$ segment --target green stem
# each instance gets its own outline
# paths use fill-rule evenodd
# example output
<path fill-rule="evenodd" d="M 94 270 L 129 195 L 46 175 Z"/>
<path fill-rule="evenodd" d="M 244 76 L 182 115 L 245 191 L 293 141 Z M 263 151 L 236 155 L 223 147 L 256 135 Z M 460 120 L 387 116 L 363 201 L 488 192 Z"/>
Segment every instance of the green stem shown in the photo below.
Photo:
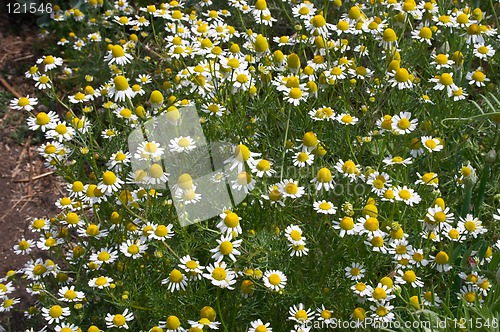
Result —
<path fill-rule="evenodd" d="M 291 108 L 289 108 L 288 111 L 287 122 L 286 126 L 285 135 L 283 146 L 282 162 L 281 167 L 280 177 L 280 181 L 282 181 L 283 177 L 284 167 L 285 161 L 286 149 L 288 133 L 290 122 Z"/>
<path fill-rule="evenodd" d="M 465 194 L 464 203 L 462 209 L 462 216 L 464 217 L 470 212 L 470 208 L 472 195 L 472 189 L 473 185 L 466 185 L 465 190 Z"/>
<path fill-rule="evenodd" d="M 482 175 L 481 176 L 480 184 L 479 189 L 478 196 L 476 199 L 474 207 L 474 212 L 477 217 L 479 217 L 479 213 L 482 202 L 483 204 L 485 194 L 486 186 L 487 183 L 489 179 L 490 168 L 490 164 L 489 163 L 485 163 Z"/>
<path fill-rule="evenodd" d="M 220 298 L 221 289 L 219 288 L 218 288 L 216 300 L 217 304 L 218 314 L 219 315 L 222 326 L 223 327 L 225 332 L 228 332 L 228 330 L 223 318 L 223 316 L 221 310 L 220 302 L 219 298 Z"/>

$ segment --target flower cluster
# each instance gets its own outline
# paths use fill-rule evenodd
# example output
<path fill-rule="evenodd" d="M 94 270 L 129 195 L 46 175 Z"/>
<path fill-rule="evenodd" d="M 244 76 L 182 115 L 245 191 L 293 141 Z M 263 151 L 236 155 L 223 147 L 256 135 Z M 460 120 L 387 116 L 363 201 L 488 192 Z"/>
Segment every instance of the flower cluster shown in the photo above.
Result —
<path fill-rule="evenodd" d="M 39 300 L 25 314 L 46 328 L 58 331 L 146 330 L 151 331 L 312 331 L 316 323 L 327 327 L 335 319 L 380 322 L 414 318 L 421 309 L 462 314 L 462 305 L 479 307 L 493 297 L 500 243 L 494 243 L 498 183 L 498 171 L 480 154 L 498 147 L 499 114 L 479 113 L 480 95 L 498 92 L 498 38 L 493 7 L 472 8 L 468 1 L 274 1 L 175 1 L 142 7 L 127 1 L 87 0 L 80 9 L 54 6 L 52 30 L 64 34 L 51 53 L 43 56 L 25 73 L 40 95 L 12 99 L 10 106 L 14 111 L 29 113 L 28 127 L 43 134 L 47 141 L 38 149 L 47 167 L 56 170 L 67 183 L 63 197 L 58 200 L 59 215 L 31 219 L 28 233 L 14 246 L 14 253 L 28 257 L 25 267 L 0 279 L 0 312 L 9 310 L 20 301 L 11 295 L 15 278 L 26 278 L 28 291 Z M 211 183 L 247 197 L 240 205 L 222 207 L 216 217 L 184 224 L 179 220 L 191 206 L 214 206 L 209 193 L 202 191 L 194 174 L 202 162 L 198 150 L 208 148 L 205 141 L 225 141 L 233 144 L 223 168 L 209 175 Z M 203 132 L 162 128 L 157 118 L 177 125 L 190 107 L 196 109 Z M 141 129 L 147 139 L 133 147 L 126 138 Z M 49 112 L 38 111 L 38 104 L 58 105 Z M 176 164 L 165 156 L 176 156 Z"/>

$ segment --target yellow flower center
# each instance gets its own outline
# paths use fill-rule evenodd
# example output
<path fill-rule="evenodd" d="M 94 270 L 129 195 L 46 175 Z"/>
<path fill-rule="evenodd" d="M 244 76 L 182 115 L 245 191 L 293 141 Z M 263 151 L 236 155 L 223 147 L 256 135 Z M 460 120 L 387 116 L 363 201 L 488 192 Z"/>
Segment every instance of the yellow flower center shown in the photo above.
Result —
<path fill-rule="evenodd" d="M 281 279 L 279 275 L 277 274 L 271 274 L 268 279 L 269 279 L 270 284 L 274 285 L 275 286 L 279 285 L 281 283 Z"/>
<path fill-rule="evenodd" d="M 453 78 L 451 74 L 447 73 L 442 73 L 444 74 L 440 75 L 439 80 L 440 83 L 446 86 L 452 85 L 453 83 Z"/>
<path fill-rule="evenodd" d="M 61 306 L 57 305 L 55 305 L 50 308 L 49 313 L 50 317 L 54 318 L 58 318 L 63 314 L 63 310 Z"/>
<path fill-rule="evenodd" d="M 436 148 L 437 147 L 437 143 L 432 139 L 427 139 L 429 140 L 426 140 L 425 144 L 428 148 L 432 150 Z"/>
<path fill-rule="evenodd" d="M 233 244 L 229 241 L 223 241 L 220 245 L 220 251 L 223 255 L 227 255 L 231 253 L 233 249 Z"/>
<path fill-rule="evenodd" d="M 378 219 L 373 217 L 369 217 L 365 222 L 364 224 L 364 228 L 369 231 L 375 231 L 379 229 L 379 223 Z"/>
<path fill-rule="evenodd" d="M 376 314 L 380 317 L 382 317 L 388 314 L 389 312 L 389 310 L 383 306 L 379 306 L 376 310 Z"/>
<path fill-rule="evenodd" d="M 99 228 L 98 226 L 94 224 L 90 224 L 87 228 L 86 230 L 86 234 L 88 234 L 90 236 L 97 236 L 100 232 Z"/>
<path fill-rule="evenodd" d="M 432 31 L 431 29 L 427 27 L 422 27 L 419 33 L 419 35 L 420 37 L 426 39 L 431 39 L 432 37 Z"/>
<path fill-rule="evenodd" d="M 192 188 L 193 184 L 193 180 L 191 176 L 189 174 L 185 173 L 179 177 L 177 181 L 177 185 L 182 189 L 187 190 Z"/>
<path fill-rule="evenodd" d="M 326 25 L 326 21 L 324 17 L 321 15 L 315 15 L 310 21 L 312 25 L 316 28 L 320 28 Z"/>
<path fill-rule="evenodd" d="M 155 232 L 155 236 L 156 235 L 160 237 L 163 237 L 167 235 L 168 235 L 169 232 L 167 227 L 164 225 L 160 225 L 156 228 Z"/>
<path fill-rule="evenodd" d="M 291 89 L 289 93 L 289 97 L 293 99 L 299 99 L 301 98 L 303 94 L 300 88 L 297 88 L 295 87 Z"/>
<path fill-rule="evenodd" d="M 478 70 L 473 73 L 472 78 L 473 80 L 479 82 L 483 82 L 485 79 L 485 77 L 484 73 Z"/>
<path fill-rule="evenodd" d="M 242 172 L 238 174 L 237 179 L 237 183 L 240 185 L 246 185 L 250 183 L 251 181 L 251 175 L 247 172 Z"/>
<path fill-rule="evenodd" d="M 378 300 L 385 299 L 387 295 L 385 290 L 383 288 L 379 287 L 375 288 L 372 295 L 374 299 Z"/>
<path fill-rule="evenodd" d="M 297 157 L 297 160 L 301 162 L 304 162 L 308 160 L 308 154 L 304 152 L 300 152 Z"/>
<path fill-rule="evenodd" d="M 370 243 L 375 247 L 382 247 L 384 244 L 384 239 L 382 237 L 378 236 L 374 236 L 371 240 Z"/>
<path fill-rule="evenodd" d="M 67 127 L 63 124 L 59 124 L 55 127 L 55 131 L 59 134 L 64 135 L 66 132 L 67 134 Z"/>
<path fill-rule="evenodd" d="M 394 78 L 395 76 L 396 81 L 401 82 L 406 82 L 408 81 L 410 76 L 408 71 L 404 68 L 400 68 L 398 69 L 397 69 Z"/>
<path fill-rule="evenodd" d="M 352 268 L 350 272 L 352 274 L 350 275 L 356 276 L 360 275 L 361 272 L 359 268 Z"/>
<path fill-rule="evenodd" d="M 475 302 L 476 296 L 477 295 L 473 292 L 468 292 L 464 294 L 463 297 L 468 303 L 472 303 Z"/>
<path fill-rule="evenodd" d="M 225 269 L 221 267 L 217 267 L 213 270 L 212 275 L 212 276 L 215 280 L 220 281 L 225 280 L 227 275 L 227 273 Z"/>
<path fill-rule="evenodd" d="M 127 79 L 123 76 L 119 75 L 114 78 L 114 82 L 115 88 L 117 91 L 124 91 L 128 89 L 129 87 L 129 85 Z"/>
<path fill-rule="evenodd" d="M 169 316 L 166 321 L 166 328 L 170 330 L 174 330 L 178 329 L 181 325 L 179 318 L 175 316 Z"/>
<path fill-rule="evenodd" d="M 139 253 L 139 246 L 135 245 L 137 244 L 133 244 L 131 245 L 127 248 L 127 252 L 130 254 L 134 255 Z"/>
<path fill-rule="evenodd" d="M 342 116 L 341 120 L 342 122 L 347 124 L 352 123 L 353 119 L 351 115 L 347 114 L 346 114 Z"/>
<path fill-rule="evenodd" d="M 30 103 L 29 99 L 25 97 L 21 97 L 18 102 L 17 105 L 23 107 L 28 106 Z"/>
<path fill-rule="evenodd" d="M 350 230 L 354 228 L 354 222 L 352 218 L 351 217 L 345 216 L 341 221 L 340 223 L 340 227 L 344 230 Z"/>
<path fill-rule="evenodd" d="M 125 54 L 125 52 L 122 46 L 118 45 L 114 45 L 111 50 L 112 54 L 113 57 L 116 58 L 123 57 Z"/>
<path fill-rule="evenodd" d="M 465 24 L 469 22 L 469 19 L 467 14 L 463 13 L 462 13 L 458 15 L 456 20 L 457 22 L 457 23 L 461 24 Z"/>
<path fill-rule="evenodd" d="M 331 208 L 331 204 L 327 202 L 323 202 L 319 204 L 319 209 L 322 210 L 326 211 L 330 209 Z"/>
<path fill-rule="evenodd" d="M 293 195 L 297 194 L 298 190 L 298 187 L 295 183 L 291 182 L 290 182 L 285 185 L 284 189 L 287 194 Z"/>
<path fill-rule="evenodd" d="M 149 100 L 152 104 L 159 104 L 163 103 L 164 99 L 164 98 L 161 92 L 157 90 L 154 90 L 153 92 L 152 90 Z"/>
<path fill-rule="evenodd" d="M 98 258 L 99 261 L 108 261 L 111 257 L 109 253 L 105 251 L 101 252 L 100 252 L 97 258 Z"/>
<path fill-rule="evenodd" d="M 250 157 L 250 151 L 247 146 L 243 145 L 244 144 L 239 144 L 236 148 L 234 154 L 235 159 L 241 162 L 247 161 Z"/>
<path fill-rule="evenodd" d="M 119 326 L 117 327 L 124 326 L 126 324 L 126 320 L 124 316 L 120 314 L 116 314 L 113 318 L 113 320 L 112 320 L 114 325 Z"/>
<path fill-rule="evenodd" d="M 437 264 L 441 264 L 442 265 L 448 263 L 449 257 L 447 253 L 442 251 L 441 251 L 435 256 L 435 260 Z"/>
<path fill-rule="evenodd" d="M 469 220 L 465 222 L 464 226 L 466 230 L 470 232 L 474 232 L 476 229 L 476 223 L 473 221 Z"/>
<path fill-rule="evenodd" d="M 486 46 L 483 45 L 478 48 L 478 52 L 481 54 L 486 54 L 490 51 L 489 50 Z"/>
<path fill-rule="evenodd" d="M 409 191 L 405 189 L 399 191 L 399 197 L 403 199 L 404 200 L 408 200 L 411 198 L 411 194 L 410 191 Z"/>
<path fill-rule="evenodd" d="M 417 280 L 417 276 L 416 275 L 413 271 L 409 270 L 405 272 L 402 278 L 407 282 L 411 283 L 416 281 Z"/>
<path fill-rule="evenodd" d="M 383 36 L 383 40 L 387 42 L 393 42 L 398 40 L 397 36 L 394 30 L 390 28 L 388 28 L 384 30 Z"/>
<path fill-rule="evenodd" d="M 46 125 L 49 123 L 50 123 L 50 119 L 48 115 L 44 112 L 41 112 L 37 114 L 36 119 L 36 124 L 41 126 Z"/>
<path fill-rule="evenodd" d="M 169 275 L 169 281 L 173 282 L 174 283 L 179 283 L 183 280 L 183 276 L 181 272 L 177 269 L 175 269 L 171 271 Z"/>
<path fill-rule="evenodd" d="M 351 160 L 347 160 L 342 167 L 342 170 L 347 173 L 350 174 L 355 174 L 357 170 L 356 167 L 355 163 Z"/>
<path fill-rule="evenodd" d="M 257 35 L 255 43 L 255 50 L 257 53 L 261 53 L 266 51 L 269 49 L 269 45 L 267 39 L 263 36 L 260 34 L 258 35 Z"/>
<path fill-rule="evenodd" d="M 55 58 L 51 55 L 49 55 L 45 57 L 43 62 L 45 63 L 43 64 L 54 64 L 55 62 Z"/>
<path fill-rule="evenodd" d="M 103 175 L 103 183 L 106 185 L 113 185 L 117 180 L 117 178 L 115 174 L 111 171 L 106 171 Z"/>
<path fill-rule="evenodd" d="M 331 171 L 327 168 L 322 168 L 318 171 L 316 180 L 322 183 L 327 183 L 331 181 L 332 181 L 332 176 Z"/>
<path fill-rule="evenodd" d="M 73 290 L 70 289 L 66 291 L 64 295 L 65 298 L 70 300 L 74 300 L 77 296 L 76 292 Z"/>
<path fill-rule="evenodd" d="M 258 170 L 263 171 L 269 171 L 271 169 L 269 161 L 262 159 L 264 160 L 260 160 L 258 164 L 256 166 Z"/>

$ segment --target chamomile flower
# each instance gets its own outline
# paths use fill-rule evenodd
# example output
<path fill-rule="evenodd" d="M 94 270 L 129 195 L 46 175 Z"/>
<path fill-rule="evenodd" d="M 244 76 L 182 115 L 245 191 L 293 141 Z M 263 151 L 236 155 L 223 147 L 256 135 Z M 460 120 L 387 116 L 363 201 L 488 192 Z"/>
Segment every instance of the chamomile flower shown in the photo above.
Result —
<path fill-rule="evenodd" d="M 441 300 L 437 294 L 436 295 L 434 291 L 428 291 L 424 293 L 422 297 L 422 301 L 423 305 L 428 306 L 439 306 L 441 302 Z"/>
<path fill-rule="evenodd" d="M 296 181 L 292 179 L 286 179 L 284 180 L 278 184 L 279 190 L 283 195 L 285 199 L 286 197 L 295 198 L 293 199 L 302 197 L 305 193 L 305 191 L 304 187 L 300 186 L 299 185 L 298 181 Z"/>
<path fill-rule="evenodd" d="M 392 131 L 398 135 L 402 135 L 410 133 L 416 129 L 418 123 L 418 119 L 411 119 L 413 115 L 409 112 L 401 112 L 397 115 L 395 115 L 391 118 L 392 126 Z"/>
<path fill-rule="evenodd" d="M 357 283 L 351 286 L 351 289 L 358 297 L 363 298 L 364 298 L 373 292 L 373 287 L 363 282 L 358 281 Z"/>
<path fill-rule="evenodd" d="M 129 312 L 128 308 L 127 307 L 122 314 L 115 314 L 107 313 L 105 320 L 106 322 L 106 327 L 110 329 L 114 328 L 123 329 L 129 329 L 129 327 L 127 323 L 133 320 L 134 316 L 132 312 Z"/>
<path fill-rule="evenodd" d="M 167 284 L 167 289 L 171 292 L 179 291 L 183 291 L 185 290 L 187 286 L 187 282 L 186 277 L 182 272 L 177 269 L 173 269 L 169 274 L 168 278 L 162 280 L 162 284 Z"/>
<path fill-rule="evenodd" d="M 486 77 L 486 76 L 483 71 L 482 68 L 478 68 L 477 70 L 473 71 L 467 73 L 466 78 L 469 82 L 469 85 L 475 85 L 478 87 L 484 87 L 486 82 L 490 81 L 490 79 Z"/>
<path fill-rule="evenodd" d="M 63 58 L 57 57 L 50 55 L 46 55 L 36 61 L 37 64 L 40 64 L 44 66 L 44 71 L 49 71 L 58 67 L 62 66 L 63 62 Z"/>
<path fill-rule="evenodd" d="M 409 284 L 414 288 L 420 288 L 424 286 L 424 282 L 416 274 L 413 270 L 398 270 L 397 275 L 394 281 L 398 284 Z"/>
<path fill-rule="evenodd" d="M 385 303 L 389 301 L 390 301 L 396 297 L 392 292 L 393 292 L 393 288 L 389 288 L 387 285 L 380 283 L 379 282 L 377 286 L 373 288 L 368 297 L 368 301 L 369 300 L 376 303 Z"/>
<path fill-rule="evenodd" d="M 323 214 L 335 214 L 336 212 L 337 211 L 335 206 L 330 202 L 325 200 L 321 200 L 323 201 L 317 201 L 313 203 L 314 210 L 318 213 Z"/>
<path fill-rule="evenodd" d="M 336 118 L 337 122 L 343 125 L 347 125 L 345 126 L 351 125 L 355 125 L 359 120 L 358 118 L 347 113 L 341 113 L 336 116 Z"/>
<path fill-rule="evenodd" d="M 58 121 L 57 123 L 53 122 L 46 127 L 49 129 L 46 133 L 46 137 L 49 138 L 57 140 L 60 142 L 73 140 L 72 139 L 76 133 L 73 128 L 68 126 L 66 122 L 62 121 Z"/>
<path fill-rule="evenodd" d="M 106 276 L 101 276 L 97 277 L 90 279 L 88 283 L 89 287 L 94 288 L 102 289 L 110 287 L 112 282 L 115 281 L 111 278 Z"/>
<path fill-rule="evenodd" d="M 108 161 L 107 166 L 112 170 L 119 172 L 126 166 L 130 164 L 131 158 L 131 153 L 129 152 L 124 152 L 123 150 L 119 150 L 111 155 Z"/>
<path fill-rule="evenodd" d="M 160 160 L 163 155 L 165 149 L 159 146 L 162 146 L 158 143 L 154 141 L 146 141 L 140 143 L 134 155 L 134 158 L 141 160 Z"/>
<path fill-rule="evenodd" d="M 371 318 L 376 322 L 390 322 L 394 320 L 395 314 L 390 310 L 394 309 L 394 306 L 386 303 L 384 302 L 383 304 L 381 303 L 375 306 L 375 305 L 370 306 L 371 312 L 372 310 Z"/>
<path fill-rule="evenodd" d="M 309 166 L 313 164 L 314 159 L 314 155 L 307 151 L 297 151 L 293 157 L 293 165 L 299 167 L 304 167 L 307 165 Z"/>
<path fill-rule="evenodd" d="M 78 302 L 83 301 L 85 297 L 85 293 L 80 291 L 76 291 L 74 285 L 73 285 L 69 287 L 68 286 L 64 286 L 58 290 L 59 301 L 68 302 Z"/>
<path fill-rule="evenodd" d="M 410 259 L 413 248 L 412 247 L 404 237 L 403 239 L 399 239 L 395 240 L 390 243 L 389 254 L 393 255 L 395 261 L 399 261 L 403 259 Z"/>
<path fill-rule="evenodd" d="M 382 162 L 387 166 L 400 165 L 406 166 L 412 164 L 412 160 L 411 157 L 404 159 L 400 156 L 395 156 L 389 155 L 388 157 L 384 158 Z"/>
<path fill-rule="evenodd" d="M 492 58 L 495 54 L 496 52 L 494 48 L 490 45 L 479 44 L 475 44 L 473 54 L 478 58 L 483 60 L 487 60 L 488 58 Z"/>
<path fill-rule="evenodd" d="M 174 236 L 173 225 L 174 224 L 170 224 L 166 225 L 161 224 L 159 225 L 155 225 L 152 230 L 150 234 L 149 232 L 148 238 L 150 239 L 163 240 L 171 238 Z"/>
<path fill-rule="evenodd" d="M 277 270 L 270 270 L 266 271 L 263 277 L 263 281 L 265 286 L 270 289 L 277 292 L 285 288 L 287 280 L 287 278 L 281 271 Z"/>
<path fill-rule="evenodd" d="M 421 141 L 422 143 L 424 148 L 430 152 L 437 152 L 442 150 L 443 149 L 443 145 L 439 139 L 431 137 L 432 136 L 423 136 L 421 137 Z"/>
<path fill-rule="evenodd" d="M 299 324 L 303 324 L 311 322 L 315 317 L 315 313 L 313 309 L 307 308 L 301 303 L 300 302 L 298 306 L 294 305 L 293 306 L 289 308 L 289 315 L 288 319 L 294 321 L 298 322 Z"/>
<path fill-rule="evenodd" d="M 392 181 L 387 173 L 383 172 L 381 173 L 377 171 L 369 174 L 367 178 L 366 183 L 372 187 L 371 190 L 373 192 L 380 196 L 384 193 L 386 189 L 391 187 L 391 183 Z"/>
<path fill-rule="evenodd" d="M 112 45 L 109 50 L 106 56 L 104 57 L 104 61 L 108 63 L 108 65 L 115 63 L 122 66 L 127 64 L 130 63 L 133 58 L 132 55 L 128 54 L 121 45 Z"/>
<path fill-rule="evenodd" d="M 208 273 L 202 274 L 206 279 L 210 280 L 213 285 L 222 288 L 226 288 L 232 290 L 235 288 L 231 286 L 236 283 L 236 273 L 232 270 L 227 268 L 227 264 L 224 262 L 217 263 L 211 264 L 205 268 Z"/>
<path fill-rule="evenodd" d="M 426 43 L 431 46 L 433 33 L 431 28 L 426 26 L 424 26 L 419 29 L 415 29 L 411 32 L 412 38 L 422 42 Z"/>
<path fill-rule="evenodd" d="M 308 254 L 309 250 L 306 246 L 304 241 L 304 243 L 296 244 L 289 243 L 288 245 L 288 249 L 290 252 L 290 256 L 294 256 L 301 257 Z"/>
<path fill-rule="evenodd" d="M 35 97 L 30 98 L 28 94 L 26 97 L 15 98 L 10 101 L 10 108 L 14 109 L 15 110 L 19 110 L 32 111 L 34 108 L 38 103 L 38 99 Z M 48 113 L 52 113 L 54 112 L 50 112 Z"/>
<path fill-rule="evenodd" d="M 339 219 L 339 221 L 332 221 L 332 227 L 335 229 L 340 230 L 339 236 L 343 238 L 346 235 L 353 235 L 357 233 L 358 229 L 352 217 L 348 216 L 344 216 L 344 217 Z"/>
<path fill-rule="evenodd" d="M 141 258 L 144 253 L 147 249 L 149 247 L 140 240 L 132 240 L 130 239 L 120 244 L 119 248 L 120 252 L 127 257 L 134 259 Z"/>
<path fill-rule="evenodd" d="M 109 97 L 114 98 L 114 102 L 123 102 L 127 99 L 132 99 L 135 95 L 134 91 L 130 88 L 128 80 L 125 76 L 119 75 L 110 80 L 111 87 L 108 91 Z"/>
<path fill-rule="evenodd" d="M 416 192 L 413 189 L 409 188 L 405 185 L 406 186 L 400 187 L 400 186 L 395 188 L 394 191 L 395 199 L 398 201 L 402 201 L 411 207 L 412 205 L 420 203 L 421 199 L 420 195 Z"/>
<path fill-rule="evenodd" d="M 366 272 L 365 268 L 359 263 L 355 262 L 349 266 L 345 268 L 346 276 L 348 278 L 351 280 L 356 281 L 360 280 L 364 277 L 364 273 Z"/>
<path fill-rule="evenodd" d="M 268 177 L 272 176 L 272 175 L 277 172 L 271 168 L 273 164 L 269 161 L 265 159 L 259 159 L 250 165 L 251 171 L 252 173 L 256 173 L 257 177 L 261 178 L 265 175 Z"/>
<path fill-rule="evenodd" d="M 250 327 L 248 330 L 248 332 L 272 332 L 272 328 L 270 327 L 270 323 L 264 323 L 262 320 L 258 319 L 251 322 L 250 323 Z"/>
<path fill-rule="evenodd" d="M 237 236 L 237 235 L 242 234 L 242 229 L 240 223 L 241 218 L 237 214 L 230 210 L 226 210 L 221 214 L 219 215 L 222 220 L 218 223 L 216 227 L 220 230 L 222 234 L 231 235 L 229 234 Z"/>
<path fill-rule="evenodd" d="M 415 184 L 418 184 L 430 186 L 436 188 L 438 187 L 439 183 L 438 175 L 437 174 L 433 172 L 429 172 L 425 173 L 422 175 L 418 172 L 416 174 L 418 179 L 416 180 Z"/>
<path fill-rule="evenodd" d="M 425 257 L 423 250 L 424 249 L 419 249 L 411 248 L 413 249 L 409 252 L 410 256 L 409 261 L 409 265 L 417 267 L 426 266 L 430 263 L 429 262 Z"/>
<path fill-rule="evenodd" d="M 114 262 L 118 257 L 118 255 L 117 251 L 112 248 L 103 248 L 92 254 L 89 259 L 90 261 L 95 263 L 99 265 L 99 266 L 103 264 L 110 264 Z"/>
<path fill-rule="evenodd" d="M 250 173 L 243 171 L 244 172 L 240 172 L 237 176 L 236 179 L 231 181 L 231 188 L 240 191 L 242 190 L 247 194 L 253 190 L 255 186 L 256 181 L 252 177 Z"/>
<path fill-rule="evenodd" d="M 334 185 L 333 177 L 331 172 L 328 168 L 324 167 L 323 166 L 318 172 L 315 178 L 311 180 L 311 183 L 314 183 L 316 190 L 319 191 L 323 188 L 327 191 L 331 189 L 333 189 Z"/>
<path fill-rule="evenodd" d="M 49 308 L 42 308 L 42 316 L 47 320 L 47 324 L 49 324 L 56 323 L 57 324 L 67 317 L 70 316 L 70 309 L 66 307 L 62 307 L 59 305 L 54 305 Z"/>
<path fill-rule="evenodd" d="M 451 59 L 449 59 L 448 55 L 441 53 L 439 54 L 432 54 L 431 57 L 433 60 L 430 64 L 436 67 L 437 71 L 438 70 L 446 68 L 450 68 L 456 63 Z"/>
<path fill-rule="evenodd" d="M 298 106 L 300 103 L 305 101 L 307 97 L 308 93 L 299 87 L 293 87 L 285 90 L 283 99 L 289 103 L 295 105 L 293 106 Z"/>
<path fill-rule="evenodd" d="M 210 249 L 210 253 L 214 253 L 211 258 L 215 259 L 217 263 L 221 262 L 225 257 L 229 257 L 233 262 L 236 262 L 236 256 L 238 256 L 242 253 L 237 249 L 240 246 L 243 240 L 241 239 L 232 241 L 233 239 L 232 235 L 228 235 L 226 236 L 222 235 L 221 238 L 216 240 L 218 244 L 217 248 Z"/>
<path fill-rule="evenodd" d="M 359 235 L 363 235 L 366 234 L 370 237 L 377 236 L 382 236 L 382 232 L 380 229 L 380 223 L 379 221 L 376 217 L 372 217 L 368 215 L 364 216 L 366 217 L 359 217 L 357 221 L 357 226 L 356 226 Z"/>
<path fill-rule="evenodd" d="M 308 112 L 309 116 L 315 121 L 325 121 L 334 120 L 335 118 L 335 113 L 333 109 L 329 107 L 324 106 L 310 111 Z"/>
<path fill-rule="evenodd" d="M 442 272 L 447 272 L 453 268 L 448 264 L 449 262 L 449 257 L 447 253 L 443 251 L 439 251 L 435 256 L 430 255 L 429 257 L 432 261 L 432 264 L 437 271 Z"/>
<path fill-rule="evenodd" d="M 285 231 L 285 235 L 287 239 L 291 244 L 296 245 L 300 244 L 305 242 L 305 238 L 302 234 L 303 232 L 301 228 L 299 226 L 295 225 L 290 225 L 286 227 Z"/>
<path fill-rule="evenodd" d="M 335 168 L 339 173 L 348 178 L 350 182 L 354 182 L 360 174 L 360 172 L 359 165 L 356 165 L 352 160 L 348 160 L 345 162 L 341 159 L 336 163 Z"/>
<path fill-rule="evenodd" d="M 461 217 L 458 223 L 458 228 L 460 232 L 468 236 L 473 236 L 471 237 L 477 238 L 479 234 L 480 235 L 487 232 L 487 229 L 483 226 L 481 221 L 476 217 L 472 217 L 474 216 L 470 214 L 467 214 L 465 218 Z"/>
<path fill-rule="evenodd" d="M 119 178 L 118 178 L 114 172 L 110 171 L 105 171 L 103 174 L 101 182 L 98 184 L 97 188 L 104 194 L 109 196 L 118 191 L 122 186 L 124 182 Z"/>
<path fill-rule="evenodd" d="M 389 78 L 388 83 L 390 83 L 392 87 L 396 87 L 400 90 L 405 89 L 411 89 L 413 86 L 412 77 L 408 70 L 404 68 L 398 68 L 388 73 Z"/>
<path fill-rule="evenodd" d="M 22 238 L 13 248 L 15 253 L 18 255 L 25 255 L 30 254 L 31 251 L 34 246 L 34 241 L 29 239 L 27 240 L 24 238 Z M 0 290 L 0 298 L 1 296 L 1 288 Z"/>
<path fill-rule="evenodd" d="M 187 273 L 189 281 L 190 280 L 201 280 L 202 278 L 202 273 L 205 268 L 205 266 L 200 265 L 199 261 L 195 258 L 191 258 L 190 254 L 189 255 L 184 256 L 180 259 L 180 263 L 177 265 L 186 273 Z"/>

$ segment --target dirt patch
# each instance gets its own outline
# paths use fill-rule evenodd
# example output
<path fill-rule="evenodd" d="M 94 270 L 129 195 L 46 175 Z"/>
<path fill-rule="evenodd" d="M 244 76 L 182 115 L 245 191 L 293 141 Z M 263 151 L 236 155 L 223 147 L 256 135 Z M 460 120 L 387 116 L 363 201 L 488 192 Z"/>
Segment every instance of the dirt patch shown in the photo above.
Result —
<path fill-rule="evenodd" d="M 17 16 L 0 13 L 0 77 L 4 82 L 0 81 L 0 277 L 4 277 L 8 270 L 18 270 L 24 266 L 29 257 L 16 255 L 13 251 L 13 247 L 23 237 L 34 239 L 28 228 L 29 223 L 35 218 L 54 216 L 57 212 L 54 202 L 60 195 L 60 190 L 55 176 L 44 165 L 43 159 L 38 155 L 36 143 L 38 137 L 27 130 L 26 123 L 27 113 L 12 110 L 8 107 L 9 101 L 16 94 L 33 96 L 35 93 L 33 84 L 24 78 L 24 72 L 34 64 L 38 56 L 37 49 L 41 47 L 41 42 L 38 36 L 38 28 L 30 16 L 21 15 Z M 0 325 L 6 327 L 9 318 L 12 331 L 24 331 L 23 314 L 20 310 L 0 315 Z M 31 303 L 30 296 L 19 290 L 13 295 L 21 299 L 21 305 L 17 305 L 17 309 L 26 309 Z"/>

